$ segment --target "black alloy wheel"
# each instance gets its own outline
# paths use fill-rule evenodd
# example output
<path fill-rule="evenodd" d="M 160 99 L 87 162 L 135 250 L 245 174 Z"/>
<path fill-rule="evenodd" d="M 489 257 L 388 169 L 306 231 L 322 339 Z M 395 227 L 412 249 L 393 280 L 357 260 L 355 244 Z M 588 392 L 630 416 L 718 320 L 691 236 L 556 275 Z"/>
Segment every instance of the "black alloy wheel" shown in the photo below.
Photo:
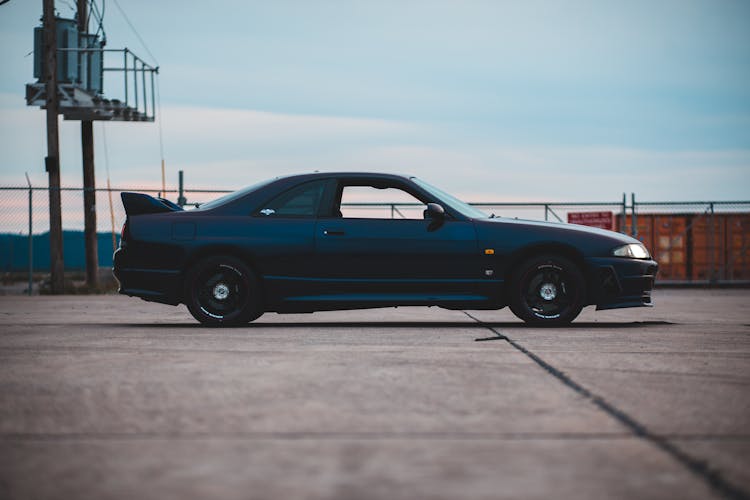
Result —
<path fill-rule="evenodd" d="M 189 270 L 185 280 L 186 288 L 185 292 L 186 304 L 193 317 L 203 324 L 211 326 L 230 326 L 244 324 L 257 318 L 262 314 L 258 281 L 252 270 L 242 260 L 229 256 L 215 256 L 200 261 Z"/>
<path fill-rule="evenodd" d="M 584 305 L 586 296 L 585 281 L 580 268 L 565 258 L 553 255 L 540 255 L 524 262 L 514 276 L 511 283 L 510 307 L 514 314 L 527 323 L 543 326 L 555 326 L 568 324 L 577 317 Z"/>

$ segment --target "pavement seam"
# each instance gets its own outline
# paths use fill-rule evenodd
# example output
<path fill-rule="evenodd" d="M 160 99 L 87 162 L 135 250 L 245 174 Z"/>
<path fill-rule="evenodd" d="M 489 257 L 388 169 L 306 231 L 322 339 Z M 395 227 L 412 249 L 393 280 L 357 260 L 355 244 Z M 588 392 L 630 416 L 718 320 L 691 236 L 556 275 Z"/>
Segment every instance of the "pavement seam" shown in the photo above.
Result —
<path fill-rule="evenodd" d="M 623 411 L 575 381 L 569 376 L 511 338 L 499 332 L 493 326 L 485 325 L 485 327 L 496 335 L 498 340 L 504 340 L 512 347 L 525 355 L 567 387 L 590 401 L 600 409 L 630 430 L 633 435 L 650 443 L 666 453 L 693 474 L 706 483 L 716 492 L 726 498 L 734 500 L 750 500 L 750 493 L 727 481 L 720 472 L 711 468 L 706 461 L 695 458 L 682 450 L 664 437 L 650 432 L 647 427 Z M 484 325 L 482 321 L 466 311 L 462 311 L 470 318 Z M 489 339 L 474 339 L 476 341 Z"/>
<path fill-rule="evenodd" d="M 19 441 L 67 441 L 94 440 L 98 441 L 119 440 L 149 440 L 153 439 L 178 440 L 295 440 L 380 440 L 388 439 L 397 440 L 483 441 L 490 440 L 515 441 L 562 441 L 575 440 L 604 441 L 634 439 L 630 433 L 513 433 L 478 432 L 474 433 L 455 432 L 319 432 L 297 431 L 299 432 L 199 432 L 181 433 L 159 432 L 129 432 L 121 433 L 113 432 L 29 433 L 21 432 L 0 434 L 0 442 Z"/>

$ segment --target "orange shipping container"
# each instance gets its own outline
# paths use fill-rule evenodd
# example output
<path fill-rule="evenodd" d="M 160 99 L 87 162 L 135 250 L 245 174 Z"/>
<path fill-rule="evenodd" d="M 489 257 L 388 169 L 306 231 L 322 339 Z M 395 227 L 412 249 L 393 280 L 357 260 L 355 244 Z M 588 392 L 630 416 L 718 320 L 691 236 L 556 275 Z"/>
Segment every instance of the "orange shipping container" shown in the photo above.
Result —
<path fill-rule="evenodd" d="M 750 215 L 746 214 L 734 214 L 726 216 L 726 279 L 733 280 L 750 280 Z"/>
<path fill-rule="evenodd" d="M 660 266 L 657 279 L 660 281 L 681 280 L 705 281 L 716 280 L 750 280 L 750 214 L 737 214 L 715 213 L 711 214 L 637 214 L 638 239 L 643 242 Z M 625 217 L 625 234 L 631 234 L 631 215 Z M 622 217 L 615 215 L 615 226 L 618 231 L 622 226 Z"/>
<path fill-rule="evenodd" d="M 637 214 L 636 219 L 637 233 L 636 238 L 643 243 L 652 255 L 654 254 L 653 237 L 653 216 L 649 214 Z M 617 231 L 627 234 L 631 234 L 631 222 L 632 218 L 630 214 L 625 217 L 625 230 L 621 232 L 621 223 L 622 219 L 621 215 L 617 214 L 615 216 L 616 223 L 615 226 Z"/>
<path fill-rule="evenodd" d="M 698 214 L 692 216 L 690 220 L 691 250 L 691 279 L 699 281 L 717 279 L 725 279 L 725 216 L 721 214 Z"/>
<path fill-rule="evenodd" d="M 658 277 L 663 280 L 687 280 L 687 238 L 688 224 L 686 215 L 654 215 L 653 220 L 654 242 L 654 258 L 660 265 Z"/>

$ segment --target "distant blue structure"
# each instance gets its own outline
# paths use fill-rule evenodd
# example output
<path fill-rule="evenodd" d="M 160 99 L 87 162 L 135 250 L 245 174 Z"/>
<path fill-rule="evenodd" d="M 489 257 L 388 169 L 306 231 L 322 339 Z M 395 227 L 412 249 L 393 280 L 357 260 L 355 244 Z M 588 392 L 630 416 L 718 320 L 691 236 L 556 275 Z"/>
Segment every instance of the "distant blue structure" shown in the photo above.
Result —
<path fill-rule="evenodd" d="M 10 234 L 0 234 L 0 272 L 26 272 L 28 268 L 28 235 Z M 64 253 L 64 264 L 66 270 L 84 270 L 86 265 L 85 256 L 84 233 L 80 231 L 63 231 Z M 45 233 L 33 236 L 33 260 L 35 271 L 49 271 L 50 262 L 49 257 L 50 248 L 49 233 Z M 112 237 L 110 233 L 98 233 L 98 261 L 100 267 L 112 267 Z M 117 240 L 119 246 L 119 234 Z"/>

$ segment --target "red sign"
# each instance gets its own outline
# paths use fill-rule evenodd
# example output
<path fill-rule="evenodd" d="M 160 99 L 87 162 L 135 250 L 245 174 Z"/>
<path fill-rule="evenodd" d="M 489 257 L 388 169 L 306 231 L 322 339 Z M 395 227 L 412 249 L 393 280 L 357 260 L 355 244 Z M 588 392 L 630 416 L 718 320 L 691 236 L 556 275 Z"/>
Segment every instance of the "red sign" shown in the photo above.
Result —
<path fill-rule="evenodd" d="M 571 223 L 611 230 L 613 229 L 613 212 L 568 212 L 568 223 Z"/>

